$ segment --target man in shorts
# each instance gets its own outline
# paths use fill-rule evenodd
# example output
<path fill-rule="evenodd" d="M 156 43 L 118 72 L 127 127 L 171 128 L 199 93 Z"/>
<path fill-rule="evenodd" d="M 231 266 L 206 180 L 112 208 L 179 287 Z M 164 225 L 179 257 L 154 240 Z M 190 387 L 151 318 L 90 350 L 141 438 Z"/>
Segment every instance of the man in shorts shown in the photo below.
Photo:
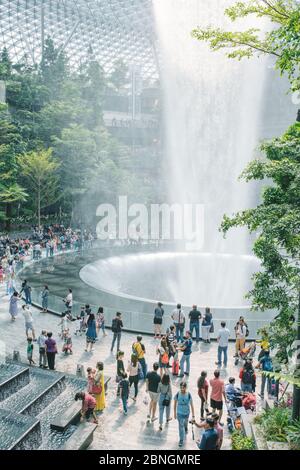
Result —
<path fill-rule="evenodd" d="M 155 416 L 157 406 L 158 398 L 159 400 L 158 386 L 161 380 L 161 378 L 157 371 L 159 369 L 159 365 L 156 361 L 153 365 L 153 370 L 146 375 L 146 390 L 149 394 L 150 398 L 149 412 L 147 417 L 149 421 L 153 422 L 157 419 Z"/>
<path fill-rule="evenodd" d="M 29 305 L 23 305 L 22 308 L 23 309 L 22 311 L 25 321 L 25 330 L 27 338 L 29 338 L 29 329 L 31 332 L 33 341 L 36 341 L 35 334 L 35 332 L 33 324 L 33 319 L 31 311 Z"/>
<path fill-rule="evenodd" d="M 226 399 L 224 384 L 224 381 L 220 379 L 220 371 L 215 369 L 214 374 L 214 378 L 210 380 L 211 392 L 211 406 L 213 413 L 215 413 L 217 409 L 219 413 L 219 420 L 221 423 L 221 419 L 223 412 L 223 397 L 225 401 Z"/>

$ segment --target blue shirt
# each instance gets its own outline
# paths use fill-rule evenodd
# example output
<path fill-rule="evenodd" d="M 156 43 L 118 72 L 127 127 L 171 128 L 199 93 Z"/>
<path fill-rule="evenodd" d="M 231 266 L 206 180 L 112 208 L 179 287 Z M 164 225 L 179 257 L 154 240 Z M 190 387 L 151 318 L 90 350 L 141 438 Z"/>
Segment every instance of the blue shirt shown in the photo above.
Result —
<path fill-rule="evenodd" d="M 188 392 L 184 394 L 180 392 L 178 392 L 173 399 L 177 401 L 177 416 L 189 416 L 190 412 L 190 403 L 192 403 L 192 398 L 190 393 Z"/>
<path fill-rule="evenodd" d="M 192 352 L 192 345 L 193 343 L 191 338 L 190 338 L 186 340 L 185 341 L 183 347 L 185 348 L 183 352 L 184 355 L 190 355 Z"/>
<path fill-rule="evenodd" d="M 211 428 L 206 430 L 202 436 L 202 438 L 199 447 L 200 450 L 216 450 L 216 448 L 218 437 L 218 433 L 215 428 Z"/>

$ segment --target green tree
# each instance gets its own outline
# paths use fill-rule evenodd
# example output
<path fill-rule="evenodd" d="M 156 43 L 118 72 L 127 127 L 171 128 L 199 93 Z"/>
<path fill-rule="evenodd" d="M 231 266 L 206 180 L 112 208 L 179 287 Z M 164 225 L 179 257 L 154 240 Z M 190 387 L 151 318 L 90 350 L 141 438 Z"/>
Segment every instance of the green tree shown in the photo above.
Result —
<path fill-rule="evenodd" d="M 192 31 L 192 36 L 199 40 L 208 42 L 212 50 L 229 49 L 226 56 L 240 60 L 245 57 L 247 58 L 251 57 L 255 54 L 268 54 L 276 57 L 276 66 L 282 74 L 287 73 L 291 83 L 292 90 L 300 90 L 300 6 L 298 0 L 249 0 L 244 2 L 239 1 L 225 10 L 225 14 L 232 22 L 250 15 L 254 15 L 259 18 L 268 20 L 274 25 L 274 29 L 264 33 L 255 27 L 244 31 L 225 31 L 219 28 L 211 27 L 204 28 L 198 27 Z"/>
<path fill-rule="evenodd" d="M 25 145 L 18 129 L 13 123 L 7 110 L 7 107 L 2 105 L 0 111 L 0 203 L 4 205 L 5 210 L 1 212 L 1 218 L 5 220 L 6 224 L 6 229 L 9 231 L 14 203 L 18 202 L 22 202 L 26 200 L 26 193 L 22 187 L 18 184 L 19 172 L 17 161 L 18 156 L 24 152 Z"/>
<path fill-rule="evenodd" d="M 38 219 L 38 225 L 41 226 L 41 209 L 48 207 L 56 202 L 60 196 L 58 189 L 59 189 L 59 179 L 58 170 L 61 164 L 52 156 L 52 149 L 47 149 L 28 153 L 18 158 L 18 163 L 25 181 L 26 187 L 30 193 L 34 206 L 35 206 Z"/>
<path fill-rule="evenodd" d="M 2 80 L 6 81 L 11 77 L 12 71 L 12 63 L 9 57 L 8 51 L 5 47 L 1 52 L 0 57 L 0 80 Z"/>
<path fill-rule="evenodd" d="M 119 59 L 114 62 L 114 66 L 113 70 L 109 76 L 109 81 L 113 86 L 118 93 L 129 81 L 128 80 L 128 66 L 126 65 L 122 59 Z"/>

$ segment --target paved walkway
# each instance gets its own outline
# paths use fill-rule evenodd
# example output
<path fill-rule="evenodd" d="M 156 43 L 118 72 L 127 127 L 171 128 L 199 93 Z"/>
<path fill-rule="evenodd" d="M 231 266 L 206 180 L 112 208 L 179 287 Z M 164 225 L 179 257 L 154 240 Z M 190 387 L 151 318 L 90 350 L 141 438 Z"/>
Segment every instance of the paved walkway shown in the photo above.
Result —
<path fill-rule="evenodd" d="M 124 416 L 120 411 L 119 402 L 116 398 L 116 385 L 115 381 L 116 369 L 116 363 L 115 356 L 110 353 L 112 335 L 109 329 L 108 335 L 103 338 L 101 332 L 93 353 L 85 353 L 85 336 L 77 337 L 73 335 L 73 356 L 65 356 L 60 352 L 57 356 L 56 366 L 57 370 L 70 373 L 75 373 L 77 364 L 83 364 L 85 368 L 89 366 L 95 367 L 96 361 L 103 361 L 105 366 L 105 375 L 112 376 L 108 389 L 106 409 L 99 420 L 99 424 L 91 449 L 178 449 L 178 433 L 177 422 L 172 420 L 160 433 L 158 426 L 158 420 L 151 424 L 146 423 L 147 407 L 144 403 L 145 393 L 145 384 L 140 385 L 138 398 L 136 404 L 130 397 L 128 415 Z M 26 363 L 26 340 L 23 316 L 20 311 L 16 322 L 12 324 L 8 310 L 8 297 L 4 295 L 4 289 L 0 286 L 0 306 L 1 350 L 4 346 L 7 354 L 12 354 L 13 350 L 19 350 L 22 358 Z M 189 379 L 189 389 L 193 396 L 197 419 L 199 418 L 200 408 L 200 400 L 197 394 L 197 380 L 202 370 L 207 370 L 208 378 L 212 378 L 215 367 L 217 344 L 213 343 L 208 345 L 200 343 L 200 347 L 194 344 L 191 362 L 191 373 Z M 42 329 L 52 331 L 61 351 L 62 341 L 58 338 L 59 326 L 58 327 L 59 318 L 32 308 L 36 330 L 38 335 Z M 149 368 L 157 360 L 156 349 L 157 341 L 150 337 L 144 336 L 143 341 L 147 350 L 146 357 Z M 239 368 L 235 366 L 233 361 L 234 347 L 233 342 L 229 348 L 229 364 L 227 369 L 221 369 L 222 378 L 226 381 L 229 376 L 238 377 Z M 135 335 L 128 333 L 122 333 L 121 348 L 125 353 L 125 362 L 129 359 L 132 344 L 135 339 Z M 187 449 L 196 449 L 196 445 L 192 438 L 191 427 L 190 428 L 185 447 Z M 224 426 L 224 449 L 230 448 L 230 440 L 226 426 Z M 172 378 L 174 396 L 178 388 L 180 379 Z M 38 350 L 35 344 L 34 357 L 38 364 Z M 198 431 L 195 427 L 195 439 L 198 439 Z M 225 415 L 223 421 L 227 422 Z"/>

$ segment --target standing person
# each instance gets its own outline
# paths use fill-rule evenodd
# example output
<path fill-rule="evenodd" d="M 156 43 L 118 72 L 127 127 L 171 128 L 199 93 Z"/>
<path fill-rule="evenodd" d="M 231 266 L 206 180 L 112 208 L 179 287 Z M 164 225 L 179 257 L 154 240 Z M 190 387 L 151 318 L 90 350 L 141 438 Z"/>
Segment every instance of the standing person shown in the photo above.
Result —
<path fill-rule="evenodd" d="M 182 304 L 178 303 L 176 309 L 173 310 L 171 317 L 173 319 L 176 330 L 176 336 L 177 342 L 179 342 L 183 341 L 183 335 L 185 324 L 185 314 L 183 310 L 181 309 L 181 305 Z"/>
<path fill-rule="evenodd" d="M 35 364 L 34 360 L 33 359 L 33 351 L 34 347 L 32 342 L 32 338 L 31 337 L 27 337 L 27 356 L 29 363 L 29 365 Z"/>
<path fill-rule="evenodd" d="M 135 402 L 138 394 L 139 369 L 139 363 L 136 355 L 131 355 L 131 359 L 128 364 L 127 371 L 129 374 L 129 384 L 131 389 L 132 384 L 134 384 L 134 390 L 135 390 L 133 399 Z"/>
<path fill-rule="evenodd" d="M 172 394 L 172 389 L 171 384 L 170 377 L 168 374 L 164 374 L 158 386 L 157 392 L 159 395 L 159 430 L 162 431 L 163 419 L 164 412 L 166 409 L 166 423 L 167 423 L 173 419 L 171 418 L 170 417 L 171 406 Z"/>
<path fill-rule="evenodd" d="M 33 341 L 37 340 L 36 339 L 35 336 L 35 332 L 33 324 L 33 319 L 31 311 L 28 305 L 23 305 L 22 307 L 22 311 L 25 321 L 25 332 L 28 339 L 29 335 L 29 329 L 31 332 Z"/>
<path fill-rule="evenodd" d="M 124 415 L 127 415 L 127 410 L 128 412 L 127 406 L 129 395 L 129 385 L 128 376 L 126 372 L 124 372 L 122 376 L 121 380 L 119 383 L 120 392 L 120 396 L 122 401 Z"/>
<path fill-rule="evenodd" d="M 91 352 L 93 351 L 93 347 L 97 338 L 96 327 L 95 315 L 92 313 L 90 313 L 87 319 L 87 323 L 86 340 L 86 346 L 85 351 L 88 352 L 89 347 Z"/>
<path fill-rule="evenodd" d="M 200 328 L 201 312 L 197 309 L 197 305 L 193 305 L 192 309 L 189 313 L 190 324 L 189 327 L 191 333 L 191 337 L 193 337 L 193 331 L 195 327 L 196 338 L 196 342 L 199 343 L 200 339 Z"/>
<path fill-rule="evenodd" d="M 97 362 L 96 367 L 96 372 L 94 376 L 94 385 L 92 389 L 94 395 L 96 400 L 96 404 L 95 411 L 103 411 L 106 405 L 105 400 L 105 394 L 104 373 L 104 366 L 103 362 Z"/>
<path fill-rule="evenodd" d="M 185 375 L 189 376 L 190 372 L 190 357 L 192 353 L 192 341 L 191 334 L 188 330 L 185 335 L 185 339 L 183 345 L 178 348 L 179 350 L 184 352 L 183 353 L 180 362 L 180 377 L 182 377 Z M 186 370 L 184 370 L 184 366 L 186 362 Z"/>
<path fill-rule="evenodd" d="M 243 316 L 242 318 L 241 316 L 239 320 L 237 323 L 235 328 L 236 340 L 236 352 L 235 357 L 238 357 L 239 353 L 245 346 L 246 336 L 247 332 L 247 328 L 244 322 Z"/>
<path fill-rule="evenodd" d="M 82 400 L 81 419 L 86 419 L 88 422 L 91 417 L 93 417 L 93 421 L 95 424 L 99 424 L 98 423 L 97 417 L 95 413 L 96 401 L 94 397 L 90 394 L 85 392 L 77 392 L 75 396 L 75 401 Z"/>
<path fill-rule="evenodd" d="M 18 314 L 18 302 L 21 298 L 21 296 L 19 296 L 18 292 L 14 292 L 11 297 L 9 303 L 9 313 L 11 316 L 11 320 L 14 321 L 15 321 Z"/>
<path fill-rule="evenodd" d="M 206 428 L 202 436 L 201 441 L 198 445 L 199 449 L 202 450 L 217 450 L 218 434 L 217 430 L 215 428 L 215 420 L 209 417 L 206 421 Z"/>
<path fill-rule="evenodd" d="M 105 320 L 104 311 L 103 307 L 100 306 L 98 309 L 97 316 L 97 327 L 98 329 L 97 334 L 101 328 L 103 335 L 103 336 L 107 336 L 106 332 L 105 331 Z"/>
<path fill-rule="evenodd" d="M 157 418 L 155 417 L 158 399 L 159 399 L 158 387 L 160 382 L 161 382 L 161 378 L 157 372 L 159 365 L 156 361 L 153 365 L 153 370 L 147 374 L 146 379 L 146 390 L 149 394 L 150 398 L 149 411 L 147 417 L 149 421 L 154 422 Z"/>
<path fill-rule="evenodd" d="M 255 391 L 256 383 L 256 377 L 253 366 L 252 361 L 248 360 L 246 360 L 243 368 L 240 370 L 239 377 L 241 380 L 241 389 L 243 392 L 247 392 L 251 393 Z"/>
<path fill-rule="evenodd" d="M 218 360 L 216 363 L 220 368 L 222 364 L 222 352 L 224 356 L 223 359 L 223 364 L 225 368 L 227 367 L 227 363 L 228 357 L 227 353 L 228 349 L 228 344 L 230 336 L 230 332 L 228 328 L 226 328 L 226 322 L 222 321 L 221 324 L 221 328 L 218 333 L 217 337 L 218 347 Z"/>
<path fill-rule="evenodd" d="M 261 357 L 257 366 L 259 368 L 264 372 L 273 372 L 273 364 L 272 359 L 270 356 L 270 352 L 269 350 L 265 350 L 263 356 Z M 272 378 L 267 375 L 263 373 L 261 377 L 261 388 L 260 397 L 264 399 L 264 395 L 265 385 L 267 382 L 267 392 L 269 397 L 271 396 L 272 388 L 271 389 Z"/>
<path fill-rule="evenodd" d="M 47 334 L 46 330 L 42 330 L 42 331 L 38 339 L 37 343 L 39 347 L 39 367 L 46 369 L 47 368 L 47 364 L 46 345 L 45 343 L 47 339 L 46 333 Z"/>
<path fill-rule="evenodd" d="M 204 343 L 210 343 L 210 333 L 213 326 L 213 324 L 212 315 L 209 307 L 206 307 L 205 310 L 205 314 L 202 323 L 202 336 Z"/>
<path fill-rule="evenodd" d="M 115 317 L 112 321 L 112 326 L 113 338 L 111 348 L 111 352 L 113 352 L 114 346 L 117 339 L 117 351 L 121 350 L 120 349 L 121 334 L 123 326 L 123 323 L 121 318 L 122 314 L 119 312 L 117 312 Z"/>
<path fill-rule="evenodd" d="M 182 447 L 185 438 L 188 431 L 188 425 L 190 410 L 191 408 L 192 414 L 192 420 L 195 421 L 195 415 L 192 397 L 190 393 L 187 390 L 187 382 L 180 382 L 180 390 L 174 397 L 174 419 L 178 419 L 179 433 L 179 447 Z"/>
<path fill-rule="evenodd" d="M 137 340 L 132 346 L 133 353 L 137 355 L 137 357 L 142 369 L 143 378 L 144 380 L 146 379 L 147 371 L 147 365 L 145 360 L 145 356 L 146 350 L 144 345 L 142 342 L 142 336 L 138 334 L 137 339 Z"/>
<path fill-rule="evenodd" d="M 223 397 L 226 402 L 225 388 L 224 385 L 224 381 L 220 379 L 220 371 L 215 369 L 214 374 L 214 378 L 210 380 L 211 392 L 210 400 L 211 402 L 211 407 L 214 414 L 217 409 L 219 412 L 219 420 L 221 423 L 221 420 L 223 412 Z"/>
<path fill-rule="evenodd" d="M 159 360 L 160 374 L 161 378 L 165 372 L 169 362 L 169 352 L 167 344 L 166 336 L 162 336 L 162 338 L 160 344 L 157 348 L 157 354 L 159 354 Z"/>
<path fill-rule="evenodd" d="M 28 284 L 27 280 L 24 280 L 22 284 L 20 293 L 20 295 L 23 291 L 25 295 L 25 303 L 31 305 L 31 288 Z"/>
<path fill-rule="evenodd" d="M 96 371 L 97 370 L 90 368 L 92 367 L 88 367 L 87 370 L 87 390 L 89 394 L 92 394 L 94 383 L 94 378 Z"/>
<path fill-rule="evenodd" d="M 48 332 L 47 335 L 47 340 L 45 341 L 48 364 L 50 370 L 54 370 L 55 368 L 55 356 L 57 353 L 57 347 L 56 342 L 52 337 L 52 332 Z"/>
<path fill-rule="evenodd" d="M 72 312 L 73 300 L 73 296 L 72 289 L 69 288 L 68 291 L 68 293 L 65 299 L 64 300 L 67 311 L 67 312 L 71 317 Z"/>
<path fill-rule="evenodd" d="M 124 358 L 124 352 L 120 351 L 118 351 L 117 356 L 117 366 L 116 381 L 118 384 L 117 392 L 117 396 L 119 396 L 120 392 L 119 384 L 123 377 L 125 373 L 125 369 L 123 360 Z"/>
<path fill-rule="evenodd" d="M 41 295 L 42 295 L 42 310 L 43 312 L 47 312 L 48 308 L 48 302 L 49 294 L 49 290 L 47 285 L 45 285 Z"/>
<path fill-rule="evenodd" d="M 177 344 L 175 330 L 175 326 L 173 325 L 171 325 L 168 332 L 167 333 L 167 344 L 169 351 L 169 362 L 172 356 L 174 358 L 177 353 L 178 355 L 176 348 Z M 167 367 L 171 367 L 170 363 Z"/>
<path fill-rule="evenodd" d="M 201 420 L 204 420 L 204 408 L 207 413 L 208 411 L 208 392 L 209 384 L 207 378 L 207 373 L 206 371 L 202 371 L 200 376 L 197 382 L 198 392 L 198 396 L 200 397 L 201 403 L 201 410 L 200 412 Z"/>
<path fill-rule="evenodd" d="M 158 302 L 154 312 L 154 322 L 153 320 L 154 326 L 154 339 L 158 338 L 159 339 L 160 339 L 161 333 L 161 327 L 163 319 L 164 311 L 163 307 L 162 309 L 163 304 L 160 302 Z"/>
<path fill-rule="evenodd" d="M 221 450 L 222 445 L 223 441 L 223 435 L 224 433 L 223 428 L 220 424 L 219 421 L 219 417 L 217 413 L 213 413 L 211 416 L 211 419 L 213 419 L 215 424 L 214 428 L 217 432 L 218 436 L 216 447 L 216 450 Z"/>

